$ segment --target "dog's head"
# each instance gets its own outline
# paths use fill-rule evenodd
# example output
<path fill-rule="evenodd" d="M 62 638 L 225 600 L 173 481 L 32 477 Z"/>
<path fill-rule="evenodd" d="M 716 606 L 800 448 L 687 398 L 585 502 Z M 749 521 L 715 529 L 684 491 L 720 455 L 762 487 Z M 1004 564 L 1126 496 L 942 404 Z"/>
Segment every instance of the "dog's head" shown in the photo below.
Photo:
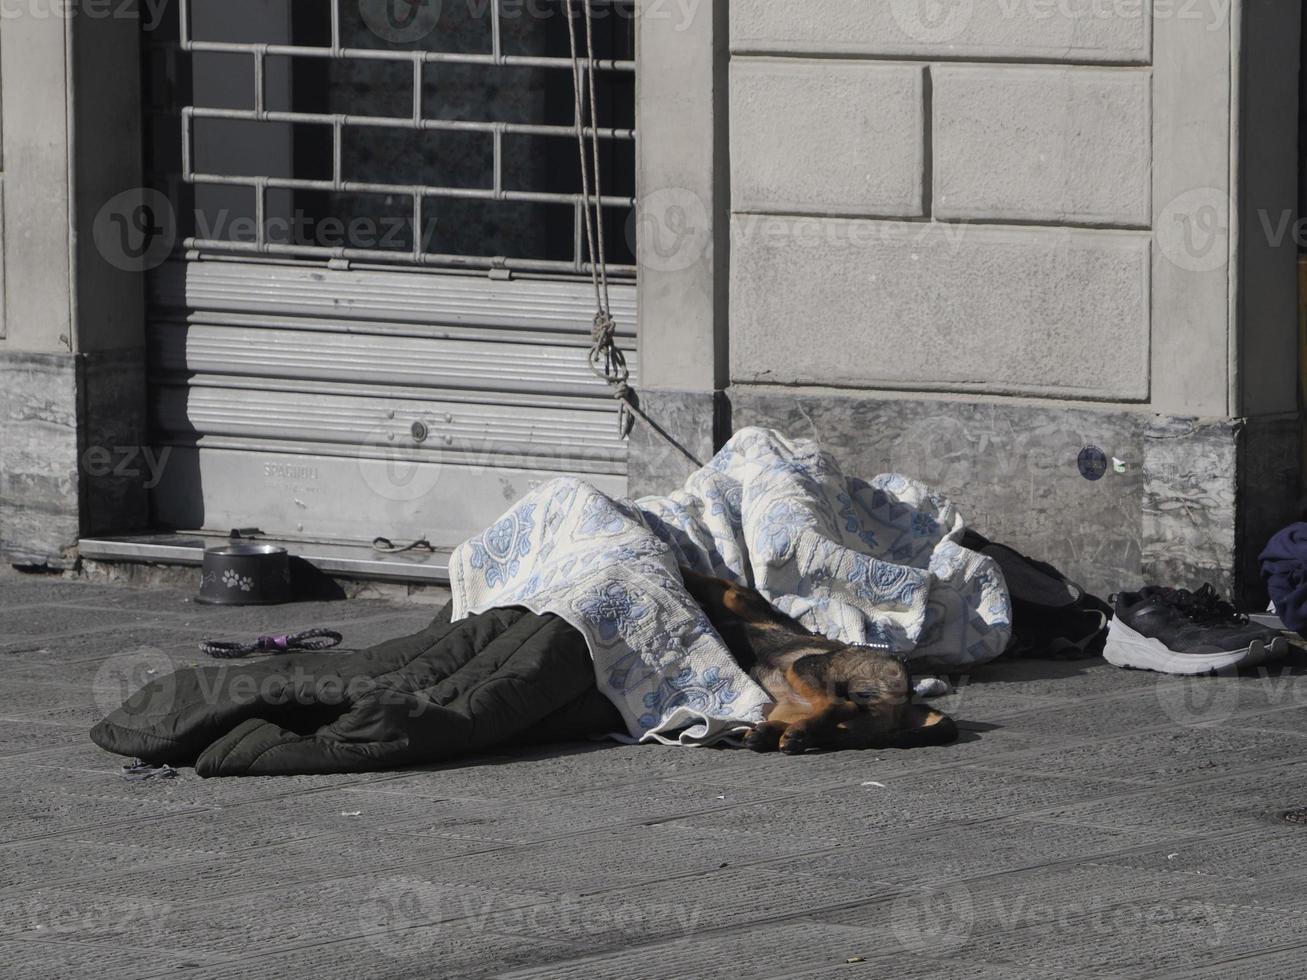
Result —
<path fill-rule="evenodd" d="M 910 671 L 903 662 L 882 652 L 860 646 L 843 646 L 823 657 L 826 682 L 835 697 L 851 701 L 859 706 L 858 714 L 838 726 L 832 747 L 849 749 L 907 747 L 947 744 L 957 739 L 958 728 L 951 718 L 926 706 L 913 703 L 914 684 Z"/>
<path fill-rule="evenodd" d="M 859 709 L 854 718 L 840 724 L 830 747 L 847 749 L 909 747 L 946 744 L 955 740 L 959 732 L 951 718 L 913 702 L 912 674 L 903 662 L 874 648 L 842 644 L 813 634 L 792 618 L 778 611 L 756 590 L 682 569 L 683 581 L 743 669 L 782 679 L 790 664 L 809 690 L 825 691 L 832 700 L 855 702 Z M 769 665 L 777 668 L 771 675 L 764 669 Z"/>

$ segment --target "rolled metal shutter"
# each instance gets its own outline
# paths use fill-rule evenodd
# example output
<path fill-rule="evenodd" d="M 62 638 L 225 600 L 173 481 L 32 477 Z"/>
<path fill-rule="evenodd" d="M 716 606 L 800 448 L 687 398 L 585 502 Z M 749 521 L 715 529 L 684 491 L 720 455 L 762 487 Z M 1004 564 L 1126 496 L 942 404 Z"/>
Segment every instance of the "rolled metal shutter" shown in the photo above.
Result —
<path fill-rule="evenodd" d="M 400 544 L 420 539 L 446 550 L 486 526 L 522 494 L 557 475 L 576 475 L 618 495 L 626 491 L 626 454 L 610 389 L 590 371 L 587 357 L 596 302 L 583 226 L 588 196 L 579 182 L 574 68 L 568 37 L 581 5 L 549 3 L 525 17 L 513 6 L 338 0 L 292 5 L 280 0 L 184 0 L 159 10 L 159 23 L 144 35 L 148 158 L 160 194 L 176 212 L 179 249 L 150 276 L 150 407 L 156 452 L 169 454 L 151 493 L 159 530 L 221 534 L 247 527 L 330 559 L 323 568 L 375 572 L 370 544 L 380 536 Z M 634 6 L 630 0 L 592 0 L 602 11 L 593 70 L 604 124 L 590 130 L 604 147 L 593 158 L 607 178 L 601 203 L 609 230 L 613 312 L 635 372 L 635 267 L 621 231 L 634 205 Z M 206 537 L 189 534 L 131 542 L 84 542 L 84 554 L 191 561 Z M 355 220 L 389 231 L 406 228 L 396 242 L 324 239 L 330 221 L 353 228 Z M 423 563 L 424 578 L 444 568 L 439 556 Z"/>
<path fill-rule="evenodd" d="M 587 282 L 494 278 L 446 273 L 336 269 L 301 264 L 208 260 L 170 262 L 152 276 L 150 342 L 152 420 L 159 449 L 170 454 L 154 493 L 155 520 L 165 528 L 219 532 L 248 527 L 281 539 L 358 544 L 383 536 L 397 542 L 423 538 L 447 548 L 489 524 L 517 497 L 557 475 L 580 476 L 612 494 L 626 490 L 626 445 L 619 437 L 612 394 L 587 366 L 594 293 Z M 634 285 L 619 284 L 612 296 L 625 347 L 634 348 L 636 307 Z"/>

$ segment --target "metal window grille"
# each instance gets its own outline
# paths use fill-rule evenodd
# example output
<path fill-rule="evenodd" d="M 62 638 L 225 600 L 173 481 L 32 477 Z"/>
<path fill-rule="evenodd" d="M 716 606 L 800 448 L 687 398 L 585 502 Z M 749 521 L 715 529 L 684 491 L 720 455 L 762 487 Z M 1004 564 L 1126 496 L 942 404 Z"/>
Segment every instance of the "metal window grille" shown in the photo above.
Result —
<path fill-rule="evenodd" d="M 527 68 L 568 73 L 570 87 L 571 57 L 508 54 L 503 43 L 503 0 L 486 0 L 490 36 L 488 53 L 350 46 L 342 32 L 342 5 L 360 0 L 324 0 L 330 11 L 330 44 L 264 43 L 198 39 L 193 33 L 192 0 L 179 0 L 174 39 L 152 45 L 166 49 L 170 58 L 208 55 L 247 57 L 252 75 L 253 104 L 248 109 L 188 104 L 154 108 L 154 114 L 171 113 L 180 119 L 179 173 L 158 174 L 164 181 L 189 187 L 240 187 L 254 195 L 253 235 L 249 241 L 191 235 L 183 239 L 184 248 L 196 253 L 250 255 L 368 265 L 377 264 L 588 275 L 593 267 L 585 245 L 583 199 L 579 192 L 511 188 L 505 184 L 505 137 L 532 136 L 570 138 L 575 152 L 575 112 L 571 125 L 445 118 L 425 113 L 424 73 L 428 65 L 479 65 L 489 72 L 505 68 Z M 454 200 L 562 205 L 571 207 L 571 259 L 525 255 L 458 254 L 425 250 L 423 230 L 434 202 Z M 302 111 L 272 107 L 267 93 L 270 58 L 318 59 L 409 65 L 412 111 L 404 116 Z M 384 195 L 408 201 L 405 217 L 412 222 L 412 244 L 406 251 L 270 240 L 267 231 L 271 192 Z M 457 186 L 423 182 L 421 172 L 403 181 L 368 181 L 348 178 L 342 164 L 344 142 L 351 133 L 382 130 L 445 134 L 484 133 L 494 142 L 489 173 L 482 186 Z M 196 167 L 196 124 L 203 119 L 322 127 L 330 132 L 330 177 L 321 178 L 216 172 Z M 594 63 L 597 74 L 634 76 L 635 60 L 605 58 Z M 634 196 L 605 193 L 601 204 L 615 214 L 633 213 Z M 600 140 L 634 145 L 634 128 L 599 128 Z M 602 0 L 627 18 L 634 16 L 631 0 Z M 618 263 L 608 266 L 611 276 L 635 277 L 635 265 Z M 568 16 L 568 0 L 555 0 L 554 17 Z M 621 183 L 633 190 L 633 171 Z"/>

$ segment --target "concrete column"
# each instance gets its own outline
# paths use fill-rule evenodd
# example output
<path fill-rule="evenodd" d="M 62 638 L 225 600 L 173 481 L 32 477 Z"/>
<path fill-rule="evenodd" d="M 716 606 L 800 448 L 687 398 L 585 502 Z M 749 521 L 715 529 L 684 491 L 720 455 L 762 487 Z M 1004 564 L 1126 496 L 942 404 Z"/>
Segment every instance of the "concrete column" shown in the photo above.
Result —
<path fill-rule="evenodd" d="M 639 392 L 642 406 L 665 433 L 703 462 L 710 458 L 726 433 L 728 271 L 730 256 L 726 100 L 727 0 L 702 0 L 684 5 L 642 0 L 637 5 L 637 123 L 638 137 L 636 238 L 639 267 L 640 365 Z M 678 450 L 637 423 L 631 446 L 631 491 L 637 495 L 674 488 L 693 467 Z"/>
<path fill-rule="evenodd" d="M 77 539 L 86 532 L 141 529 L 148 517 L 142 474 L 131 463 L 146 442 L 143 278 L 129 251 L 110 247 L 116 216 L 129 223 L 142 198 L 138 20 L 115 5 L 63 8 L 56 4 L 6 19 L 0 34 L 5 172 L 3 182 L 4 327 L 0 332 L 0 561 L 60 568 L 75 564 Z"/>

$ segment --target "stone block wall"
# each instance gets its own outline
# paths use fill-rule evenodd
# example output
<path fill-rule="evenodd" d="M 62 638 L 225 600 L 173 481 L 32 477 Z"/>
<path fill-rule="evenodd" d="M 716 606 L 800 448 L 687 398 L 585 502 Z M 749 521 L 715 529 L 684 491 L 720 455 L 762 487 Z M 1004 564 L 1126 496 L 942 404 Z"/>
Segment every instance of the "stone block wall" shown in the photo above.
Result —
<path fill-rule="evenodd" d="M 823 440 L 858 473 L 900 469 L 950 491 L 979 529 L 1058 565 L 1102 593 L 1152 580 L 1192 586 L 1206 580 L 1257 600 L 1256 552 L 1269 534 L 1297 513 L 1296 329 L 1291 299 L 1292 243 L 1270 241 L 1264 229 L 1296 209 L 1297 145 L 1276 134 L 1296 128 L 1299 15 L 1296 5 L 1254 0 L 1234 4 L 1056 3 L 1043 0 L 729 0 L 729 397 L 734 428 L 759 422 Z M 1101 450 L 1111 465 L 1099 479 L 1086 479 L 1077 462 L 1086 448 Z"/>
<path fill-rule="evenodd" d="M 1152 190 L 1151 22 L 1140 3 L 1134 16 L 1032 16 L 1018 0 L 938 5 L 942 10 L 972 8 L 967 20 L 927 22 L 928 3 L 825 0 L 801 4 L 736 0 L 731 19 L 732 380 L 739 383 L 814 384 L 1052 395 L 1099 401 L 1144 402 L 1149 398 Z"/>

